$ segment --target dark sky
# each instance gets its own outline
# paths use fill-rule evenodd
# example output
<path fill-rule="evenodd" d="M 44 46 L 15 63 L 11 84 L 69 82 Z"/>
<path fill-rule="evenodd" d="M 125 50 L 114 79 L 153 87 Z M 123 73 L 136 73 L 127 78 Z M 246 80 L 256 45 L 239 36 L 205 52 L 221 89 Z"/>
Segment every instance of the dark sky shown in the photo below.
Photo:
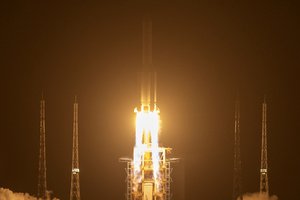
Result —
<path fill-rule="evenodd" d="M 187 200 L 204 199 L 208 200 L 231 199 L 232 192 L 234 111 L 235 93 L 240 92 L 241 114 L 241 144 L 244 192 L 255 192 L 259 190 L 260 144 L 261 140 L 261 106 L 263 95 L 267 95 L 268 109 L 269 175 L 270 193 L 278 195 L 280 199 L 297 199 L 299 187 L 300 106 L 299 83 L 299 8 L 289 1 L 234 1 L 230 3 L 206 1 L 126 1 L 93 2 L 75 1 L 29 1 L 2 3 L 0 13 L 0 64 L 1 68 L 0 87 L 1 94 L 0 103 L 0 186 L 16 191 L 36 194 L 37 186 L 39 131 L 39 100 L 43 90 L 46 101 L 47 168 L 48 188 L 54 191 L 55 196 L 65 200 L 69 198 L 71 166 L 72 134 L 72 110 L 74 95 L 78 95 L 79 107 L 79 128 L 81 195 L 84 200 L 108 199 L 113 200 L 124 199 L 125 185 L 125 166 L 117 161 L 119 157 L 131 156 L 134 143 L 134 107 L 139 106 L 139 96 L 137 76 L 142 64 L 142 20 L 145 13 L 151 13 L 153 24 L 153 62 L 158 75 L 158 104 L 160 108 L 162 121 L 161 144 L 173 148 L 172 156 L 183 158 L 174 170 L 173 187 L 175 200 Z"/>

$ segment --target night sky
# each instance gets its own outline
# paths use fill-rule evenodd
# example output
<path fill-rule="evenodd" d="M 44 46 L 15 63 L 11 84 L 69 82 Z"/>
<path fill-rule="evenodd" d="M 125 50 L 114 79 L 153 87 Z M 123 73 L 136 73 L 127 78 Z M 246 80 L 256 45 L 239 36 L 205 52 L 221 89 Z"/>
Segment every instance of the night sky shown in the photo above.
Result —
<path fill-rule="evenodd" d="M 112 200 L 125 199 L 125 164 L 117 162 L 119 157 L 131 157 L 134 144 L 134 108 L 140 104 L 138 74 L 142 65 L 142 26 L 143 16 L 150 13 L 153 23 L 153 63 L 158 76 L 158 105 L 161 111 L 162 129 L 160 140 L 162 145 L 174 148 L 171 157 L 182 157 L 180 164 L 174 165 L 173 190 L 175 200 L 203 200 L 232 199 L 234 115 L 234 106 L 236 95 L 239 90 L 241 110 L 241 148 L 244 192 L 254 193 L 259 190 L 260 147 L 261 143 L 261 117 L 263 97 L 266 93 L 268 106 L 268 145 L 270 193 L 277 195 L 281 199 L 298 199 L 300 171 L 299 143 L 300 117 L 299 62 L 300 51 L 299 44 L 299 8 L 289 1 L 250 1 L 241 3 L 235 0 L 230 3 L 206 1 L 125 1 L 94 2 L 74 0 L 70 1 L 36 1 L 6 2 L 1 4 L 0 16 L 0 92 L 0 186 L 18 192 L 27 192 L 33 195 L 37 193 L 39 133 L 39 102 L 43 91 L 46 103 L 47 187 L 54 192 L 54 196 L 64 200 L 69 199 L 72 149 L 72 122 L 74 95 L 78 95 L 79 109 L 79 134 L 81 194 L 83 200 L 107 199 Z"/>

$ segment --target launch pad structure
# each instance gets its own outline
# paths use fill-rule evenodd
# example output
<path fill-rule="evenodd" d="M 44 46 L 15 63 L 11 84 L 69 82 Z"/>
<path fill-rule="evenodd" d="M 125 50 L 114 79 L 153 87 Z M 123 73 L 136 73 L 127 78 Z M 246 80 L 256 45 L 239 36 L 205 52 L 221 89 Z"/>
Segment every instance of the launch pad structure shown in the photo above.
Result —
<path fill-rule="evenodd" d="M 171 152 L 171 148 L 163 147 L 159 146 L 160 120 L 160 111 L 157 105 L 156 86 L 156 74 L 152 69 L 152 22 L 149 18 L 145 18 L 143 22 L 143 69 L 141 75 L 141 103 L 139 107 L 135 108 L 136 117 L 135 144 L 133 151 L 133 158 L 120 158 L 120 161 L 126 163 L 126 200 L 171 200 L 171 174 L 172 172 L 171 163 L 179 160 L 175 158 L 168 158 L 167 155 Z"/>
<path fill-rule="evenodd" d="M 264 101 L 262 105 L 262 135 L 261 154 L 261 158 L 260 177 L 260 193 L 263 193 L 269 195 L 269 191 L 268 174 L 268 168 L 267 149 L 267 108 L 266 97 L 264 97 Z"/>
<path fill-rule="evenodd" d="M 166 159 L 166 153 L 171 149 L 162 147 L 159 148 L 160 159 L 159 160 L 160 164 L 159 171 L 160 177 L 156 181 L 153 175 L 154 170 L 153 169 L 153 163 L 151 157 L 152 152 L 151 148 L 146 149 L 141 159 L 142 161 L 140 166 L 141 170 L 138 175 L 135 174 L 134 161 L 133 159 L 125 158 L 121 158 L 120 161 L 126 163 L 126 200 L 171 200 L 171 174 L 172 170 L 171 165 L 172 159 Z"/>
<path fill-rule="evenodd" d="M 47 185 L 46 170 L 47 170 L 46 165 L 46 137 L 45 118 L 45 101 L 43 96 L 42 94 L 42 98 L 40 101 L 40 133 L 39 154 L 39 158 L 38 177 L 38 187 L 37 198 L 41 200 L 46 200 L 49 198 L 49 194 L 47 189 Z"/>

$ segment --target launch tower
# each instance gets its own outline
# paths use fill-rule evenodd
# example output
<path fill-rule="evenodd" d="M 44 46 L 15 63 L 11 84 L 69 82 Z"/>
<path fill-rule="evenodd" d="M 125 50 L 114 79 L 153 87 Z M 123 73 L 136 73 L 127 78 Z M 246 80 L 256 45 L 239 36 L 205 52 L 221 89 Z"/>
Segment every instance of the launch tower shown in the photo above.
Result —
<path fill-rule="evenodd" d="M 79 166 L 79 162 L 78 143 L 78 106 L 77 99 L 75 96 L 75 100 L 73 108 L 74 109 L 73 120 L 73 142 L 72 159 L 72 163 L 71 180 L 70 199 L 71 200 L 80 200 L 80 188 L 79 171 L 80 173 Z"/>
<path fill-rule="evenodd" d="M 240 108 L 239 99 L 237 98 L 235 106 L 235 122 L 234 141 L 234 162 L 233 181 L 233 199 L 231 200 L 242 200 L 242 181 L 241 170 L 242 172 L 241 165 L 240 145 Z"/>
<path fill-rule="evenodd" d="M 47 190 L 46 171 L 46 145 L 45 140 L 46 142 L 45 129 L 45 101 L 42 95 L 42 98 L 40 102 L 40 139 L 39 158 L 39 162 L 38 185 L 38 193 L 37 195 L 38 199 L 45 200 L 47 199 Z"/>
<path fill-rule="evenodd" d="M 264 193 L 269 194 L 268 175 L 268 171 L 267 152 L 267 109 L 266 98 L 264 98 L 264 101 L 262 107 L 262 138 L 261 155 L 261 159 L 260 178 L 260 193 Z"/>

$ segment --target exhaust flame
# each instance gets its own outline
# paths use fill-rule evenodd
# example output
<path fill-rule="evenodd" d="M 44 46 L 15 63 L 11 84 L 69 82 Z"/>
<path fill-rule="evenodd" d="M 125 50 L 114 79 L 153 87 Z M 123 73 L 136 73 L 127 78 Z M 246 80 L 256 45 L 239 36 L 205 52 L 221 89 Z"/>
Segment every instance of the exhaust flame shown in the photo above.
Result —
<path fill-rule="evenodd" d="M 149 167 L 153 169 L 153 180 L 157 183 L 159 183 L 158 179 L 160 174 L 159 171 L 160 167 L 160 163 L 158 137 L 159 132 L 160 128 L 159 125 L 160 121 L 159 110 L 154 107 L 153 111 L 144 109 L 144 105 L 139 112 L 137 108 L 135 109 L 136 115 L 136 141 L 134 151 L 134 158 L 133 162 L 134 166 L 134 174 L 137 180 L 135 181 L 140 182 L 142 178 L 141 172 L 142 168 L 146 168 Z M 160 185 L 156 184 L 157 188 Z"/>

